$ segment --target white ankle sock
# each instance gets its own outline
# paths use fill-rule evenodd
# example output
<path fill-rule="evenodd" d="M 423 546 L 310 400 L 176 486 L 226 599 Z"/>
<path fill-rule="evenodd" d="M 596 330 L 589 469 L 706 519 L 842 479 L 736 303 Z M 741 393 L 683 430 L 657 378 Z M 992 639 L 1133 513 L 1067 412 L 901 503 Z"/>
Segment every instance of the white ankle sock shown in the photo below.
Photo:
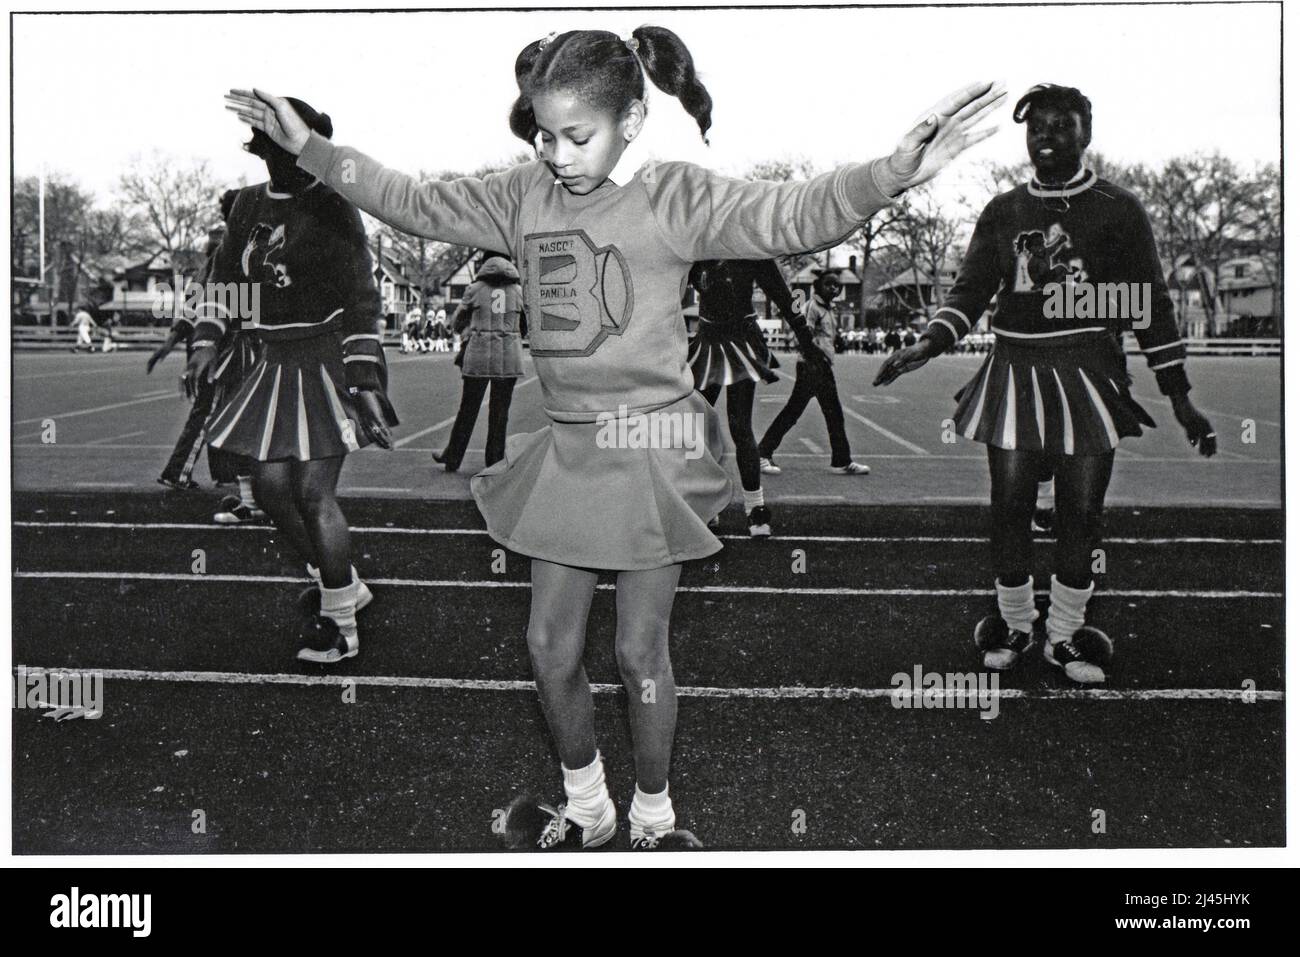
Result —
<path fill-rule="evenodd" d="M 306 566 L 309 577 L 319 583 L 321 578 L 319 568 L 307 562 Z M 355 566 L 351 566 L 352 581 L 359 584 L 361 580 Z"/>
<path fill-rule="evenodd" d="M 350 584 L 336 589 L 327 588 L 322 583 L 320 587 L 321 601 L 321 615 L 333 619 L 337 624 L 342 634 L 353 641 L 357 636 L 357 627 L 355 615 L 358 586 L 355 578 Z"/>
<path fill-rule="evenodd" d="M 1053 574 L 1050 588 L 1051 602 L 1047 616 L 1046 627 L 1049 640 L 1052 644 L 1071 639 L 1076 631 L 1085 624 L 1087 603 L 1093 592 L 1093 583 L 1085 589 L 1076 589 L 1063 585 Z"/>
<path fill-rule="evenodd" d="M 566 816 L 584 828 L 594 827 L 605 815 L 607 806 L 612 803 L 606 783 L 601 755 L 598 751 L 592 764 L 580 769 L 571 770 L 561 764 L 567 805 Z"/>
<path fill-rule="evenodd" d="M 676 824 L 675 815 L 667 786 L 659 794 L 647 794 L 636 786 L 629 814 L 629 823 L 631 827 L 631 837 L 634 841 L 643 836 L 662 835 L 673 830 Z"/>
<path fill-rule="evenodd" d="M 251 476 L 237 476 L 241 504 L 254 508 L 258 507 L 255 500 L 253 492 L 252 480 Z"/>
<path fill-rule="evenodd" d="M 1039 509 L 1050 509 L 1054 507 L 1054 479 L 1048 479 L 1047 481 L 1038 483 L 1036 507 Z"/>
<path fill-rule="evenodd" d="M 742 490 L 745 511 L 749 512 L 756 508 L 764 505 L 764 494 L 761 487 L 753 492 L 743 489 Z"/>
<path fill-rule="evenodd" d="M 1008 587 L 995 581 L 999 611 L 1001 616 L 1011 630 L 1021 632 L 1031 632 L 1033 623 L 1038 617 L 1034 601 L 1034 585 L 1032 575 L 1022 586 Z"/>

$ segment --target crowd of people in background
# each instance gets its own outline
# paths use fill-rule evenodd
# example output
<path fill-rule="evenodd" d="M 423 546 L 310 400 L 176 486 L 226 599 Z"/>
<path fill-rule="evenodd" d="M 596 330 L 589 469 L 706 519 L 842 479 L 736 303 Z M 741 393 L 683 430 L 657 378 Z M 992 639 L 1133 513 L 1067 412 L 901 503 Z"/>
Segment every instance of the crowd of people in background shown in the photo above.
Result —
<path fill-rule="evenodd" d="M 417 306 L 410 309 L 402 320 L 400 350 L 401 354 L 444 352 L 459 352 L 461 336 L 450 327 L 445 308 L 432 308 L 422 309 Z"/>

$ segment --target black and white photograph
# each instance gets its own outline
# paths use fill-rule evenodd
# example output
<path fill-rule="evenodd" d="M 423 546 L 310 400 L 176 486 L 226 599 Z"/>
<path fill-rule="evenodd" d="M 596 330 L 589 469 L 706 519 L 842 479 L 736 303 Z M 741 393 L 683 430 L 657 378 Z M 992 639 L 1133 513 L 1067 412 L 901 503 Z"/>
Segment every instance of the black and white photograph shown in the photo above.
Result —
<path fill-rule="evenodd" d="M 395 9 L 173 9 L 117 6 L 10 10 L 10 91 L 9 616 L 10 862 L 303 862 L 635 866 L 667 851 L 673 866 L 881 866 L 922 854 L 927 865 L 1279 864 L 1288 853 L 1284 501 L 1283 10 L 1281 2 Z M 106 927 L 106 911 L 70 885 L 37 921 L 55 927 Z M 1250 921 L 1235 896 L 1192 920 Z"/>

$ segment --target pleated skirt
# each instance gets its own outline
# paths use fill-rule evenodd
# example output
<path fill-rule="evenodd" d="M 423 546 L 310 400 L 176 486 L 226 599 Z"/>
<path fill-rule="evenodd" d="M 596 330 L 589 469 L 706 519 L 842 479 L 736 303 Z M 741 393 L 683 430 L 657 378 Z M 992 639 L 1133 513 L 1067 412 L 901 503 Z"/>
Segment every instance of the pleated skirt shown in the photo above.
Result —
<path fill-rule="evenodd" d="M 1110 336 L 1096 336 L 1092 342 L 1062 347 L 1027 346 L 1000 337 L 977 373 L 957 394 L 956 429 L 966 438 L 1005 449 L 1038 451 L 1071 455 L 1100 454 L 1114 449 L 1123 437 L 1141 435 L 1143 426 L 1154 428 L 1156 423 L 1131 394 L 1123 354 Z"/>
<path fill-rule="evenodd" d="M 716 322 L 701 317 L 696 335 L 691 341 L 688 352 L 688 360 L 697 390 L 702 390 L 709 385 L 727 386 L 746 379 L 770 383 L 778 381 L 778 376 L 771 370 L 779 367 L 779 363 L 769 349 L 755 315 L 740 321 Z"/>
<path fill-rule="evenodd" d="M 354 402 L 348 394 L 339 339 L 332 332 L 304 339 L 263 342 L 261 357 L 245 375 L 238 388 L 214 412 L 209 424 L 209 443 L 214 447 L 262 461 L 293 459 L 303 461 L 339 457 L 371 443 L 361 427 Z M 391 426 L 398 423 L 387 397 L 383 397 L 385 416 Z"/>
<path fill-rule="evenodd" d="M 657 412 L 692 416 L 695 448 L 612 447 L 601 423 L 554 422 L 537 432 L 509 435 L 504 458 L 471 478 L 471 489 L 493 539 L 522 555 L 570 566 L 603 570 L 649 570 L 711 555 L 723 547 L 706 523 L 725 508 L 732 496 L 731 480 L 720 462 L 724 446 L 717 413 L 696 391 Z"/>

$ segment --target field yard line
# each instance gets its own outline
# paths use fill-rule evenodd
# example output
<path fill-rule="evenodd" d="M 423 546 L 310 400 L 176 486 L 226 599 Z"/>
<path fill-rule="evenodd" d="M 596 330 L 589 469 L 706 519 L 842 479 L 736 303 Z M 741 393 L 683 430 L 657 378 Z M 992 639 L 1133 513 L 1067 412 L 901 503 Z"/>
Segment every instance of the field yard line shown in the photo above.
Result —
<path fill-rule="evenodd" d="M 83 375 L 113 373 L 121 373 L 126 366 L 120 365 L 114 367 L 97 369 L 81 370 L 71 369 L 60 372 L 48 372 L 15 376 L 13 381 L 22 381 L 56 377 L 61 378 L 73 375 Z"/>
<path fill-rule="evenodd" d="M 38 423 L 48 419 L 56 420 L 93 414 L 119 408 L 163 400 L 168 398 L 177 399 L 181 397 L 173 391 L 169 391 L 147 398 L 140 398 L 101 406 L 46 415 L 35 418 L 16 421 L 11 424 L 15 426 Z"/>
<path fill-rule="evenodd" d="M 393 448 L 397 449 L 409 444 L 417 439 L 446 427 L 454 423 L 456 416 L 454 415 L 441 421 L 393 442 Z M 537 375 L 525 379 L 517 384 L 515 388 L 520 389 L 537 380 Z"/>
<path fill-rule="evenodd" d="M 168 530 L 255 531 L 273 531 L 270 525 L 251 525 L 220 527 L 210 523 L 146 523 L 79 521 L 13 521 L 13 527 L 117 529 L 132 531 L 153 529 Z M 987 543 L 987 536 L 858 536 L 836 535 L 791 535 L 770 535 L 769 541 L 784 541 L 881 544 L 898 543 Z M 1187 536 L 1150 538 L 1126 537 L 1107 537 L 1102 540 L 1107 544 L 1161 545 L 1182 544 L 1281 545 L 1281 538 L 1234 539 L 1217 537 Z M 443 529 L 396 527 L 373 527 L 360 526 L 349 529 L 353 534 L 444 535 L 487 536 L 486 530 L 457 528 Z M 724 540 L 750 541 L 750 535 L 733 534 L 716 536 Z"/>
<path fill-rule="evenodd" d="M 930 454 L 927 450 L 905 439 L 868 418 L 862 415 L 852 408 L 845 406 L 843 410 L 844 414 L 851 417 L 886 437 L 908 449 L 917 455 L 925 456 Z M 777 370 L 777 374 L 794 383 L 794 377 Z"/>
<path fill-rule="evenodd" d="M 122 439 L 133 437 L 146 434 L 146 432 L 142 430 L 115 436 L 107 437 L 103 439 L 94 440 L 84 443 L 88 446 L 97 446 L 106 443 L 112 443 Z"/>
<path fill-rule="evenodd" d="M 366 676 L 184 671 L 155 671 L 135 669 L 49 668 L 16 665 L 14 671 L 28 677 L 49 677 L 88 674 L 111 680 L 247 685 L 268 684 L 336 687 L 359 686 L 445 690 L 535 692 L 533 681 L 443 678 L 391 675 Z M 1066 688 L 1058 689 L 987 689 L 980 694 L 1001 699 L 1102 701 L 1199 700 L 1240 701 L 1243 693 L 1241 688 L 1105 689 Z M 897 688 L 823 687 L 788 686 L 752 687 L 677 686 L 678 696 L 721 699 L 824 700 L 892 699 L 899 695 Z M 598 694 L 614 694 L 624 692 L 622 684 L 592 683 L 591 690 Z M 1255 691 L 1256 701 L 1283 701 L 1285 692 L 1278 690 Z M 972 695 L 960 688 L 928 692 L 946 698 L 969 699 Z"/>
<path fill-rule="evenodd" d="M 995 594 L 992 589 L 969 588 L 965 589 L 877 589 L 842 587 L 811 588 L 790 588 L 774 586 L 719 585 L 715 586 L 679 586 L 675 591 L 684 593 L 801 595 L 837 597 L 986 597 Z M 223 583 L 303 583 L 307 577 L 102 571 L 20 571 L 13 574 L 15 578 L 39 579 L 124 580 Z M 1094 593 L 1094 598 L 1151 598 L 1238 599 L 1282 598 L 1284 593 L 1267 591 L 1200 590 L 1138 590 L 1108 589 Z M 379 578 L 366 578 L 368 584 L 385 587 L 474 588 L 531 588 L 531 582 L 490 580 L 438 580 Z M 616 590 L 615 582 L 597 584 L 597 590 Z M 1039 589 L 1034 593 L 1042 598 L 1050 595 L 1049 589 Z"/>
<path fill-rule="evenodd" d="M 1247 457 L 1228 459 L 1218 456 L 1209 460 L 1201 460 L 1191 456 L 1139 456 L 1135 454 L 1124 461 L 1137 465 L 1198 462 L 1198 467 L 1204 465 L 1215 466 L 1245 464 L 1264 466 L 1280 464 L 1280 457 L 1263 458 Z M 49 450 L 89 448 L 86 443 L 64 443 L 50 444 L 21 442 L 22 437 L 33 438 L 42 433 L 38 432 L 16 437 L 11 449 L 44 449 Z M 887 459 L 917 462 L 919 457 L 914 454 L 890 453 L 854 453 L 855 460 Z M 927 453 L 924 460 L 928 463 L 949 460 L 986 462 L 986 455 L 950 455 Z M 99 449 L 123 449 L 137 451 L 144 449 L 171 449 L 172 445 L 156 444 L 105 444 L 92 446 Z M 779 459 L 823 459 L 827 453 L 793 452 L 781 451 Z M 431 452 L 440 450 L 441 446 L 395 448 L 389 451 L 427 455 Z M 730 450 L 724 452 L 724 458 L 734 458 L 734 452 Z M 482 453 L 484 449 L 468 449 L 469 453 Z M 970 500 L 987 502 L 987 498 Z M 430 428 L 443 427 L 444 422 Z M 411 436 L 399 441 L 415 438 Z"/>

